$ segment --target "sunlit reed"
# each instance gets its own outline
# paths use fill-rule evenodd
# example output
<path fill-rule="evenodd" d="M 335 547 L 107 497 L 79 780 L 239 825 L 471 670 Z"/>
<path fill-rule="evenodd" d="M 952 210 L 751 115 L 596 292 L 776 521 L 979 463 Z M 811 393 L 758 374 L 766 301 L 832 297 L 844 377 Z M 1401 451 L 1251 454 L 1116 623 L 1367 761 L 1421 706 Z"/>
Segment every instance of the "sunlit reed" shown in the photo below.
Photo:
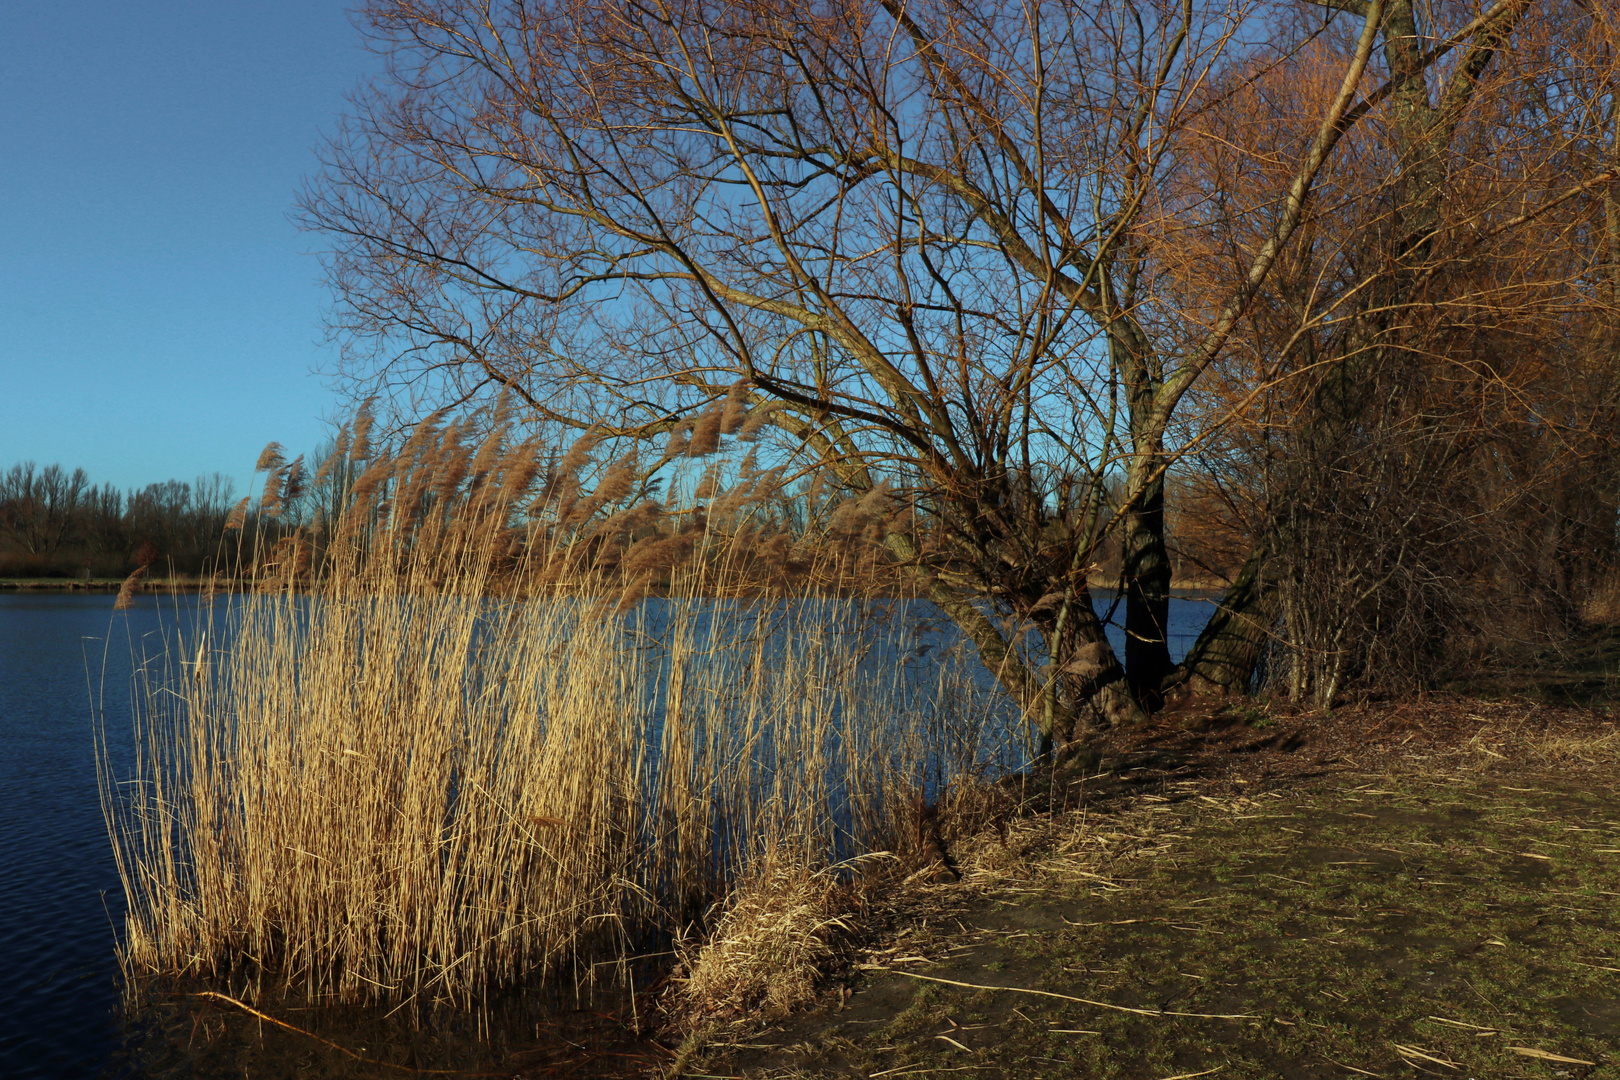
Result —
<path fill-rule="evenodd" d="M 456 450 L 465 433 L 440 440 L 419 433 L 415 462 L 402 452 L 360 516 L 338 523 L 319 561 L 294 545 L 265 567 L 260 589 L 202 601 L 195 627 L 142 664 L 133 773 L 113 775 L 103 754 L 103 795 L 129 908 L 122 955 L 128 974 L 191 976 L 346 1001 L 468 1001 L 595 957 L 623 957 L 652 938 L 682 932 L 758 860 L 787 849 L 819 866 L 896 844 L 919 792 L 986 765 L 1006 742 L 994 703 L 952 654 L 916 659 L 926 642 L 884 614 L 892 603 L 779 592 L 745 601 L 716 598 L 730 557 L 706 534 L 625 536 L 627 578 L 513 556 L 536 546 L 533 510 L 525 533 L 508 490 L 534 482 L 538 468 L 508 454 L 503 468 L 524 474 L 509 484 Z"/>

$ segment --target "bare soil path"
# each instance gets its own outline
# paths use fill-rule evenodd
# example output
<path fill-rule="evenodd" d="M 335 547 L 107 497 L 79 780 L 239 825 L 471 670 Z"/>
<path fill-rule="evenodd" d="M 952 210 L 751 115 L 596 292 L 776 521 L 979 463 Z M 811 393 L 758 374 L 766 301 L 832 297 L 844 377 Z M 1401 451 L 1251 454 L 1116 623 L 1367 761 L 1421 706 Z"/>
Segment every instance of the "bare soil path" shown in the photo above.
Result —
<path fill-rule="evenodd" d="M 1104 770 L 1058 788 L 1059 812 L 1034 816 L 953 846 L 964 880 L 912 890 L 894 911 L 890 930 L 813 1010 L 774 1025 L 730 1028 L 686 1049 L 677 1070 L 685 1076 L 836 1077 L 1336 1078 L 1341 1077 L 1620 1077 L 1620 735 L 1601 713 L 1448 699 L 1321 717 L 1182 715 L 1110 748 Z"/>

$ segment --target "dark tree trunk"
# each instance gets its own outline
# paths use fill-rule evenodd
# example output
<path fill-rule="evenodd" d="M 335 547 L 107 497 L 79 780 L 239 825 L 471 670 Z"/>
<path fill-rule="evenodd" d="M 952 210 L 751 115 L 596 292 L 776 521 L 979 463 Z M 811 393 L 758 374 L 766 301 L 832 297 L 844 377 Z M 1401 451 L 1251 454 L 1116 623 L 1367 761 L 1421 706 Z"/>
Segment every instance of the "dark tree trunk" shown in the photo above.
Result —
<path fill-rule="evenodd" d="M 1157 710 L 1162 703 L 1162 688 L 1175 669 L 1169 654 L 1167 635 L 1172 568 L 1166 549 L 1164 525 L 1164 481 L 1162 473 L 1145 486 L 1141 499 L 1125 517 L 1122 547 L 1126 621 L 1125 666 L 1131 692 L 1147 711 Z"/>

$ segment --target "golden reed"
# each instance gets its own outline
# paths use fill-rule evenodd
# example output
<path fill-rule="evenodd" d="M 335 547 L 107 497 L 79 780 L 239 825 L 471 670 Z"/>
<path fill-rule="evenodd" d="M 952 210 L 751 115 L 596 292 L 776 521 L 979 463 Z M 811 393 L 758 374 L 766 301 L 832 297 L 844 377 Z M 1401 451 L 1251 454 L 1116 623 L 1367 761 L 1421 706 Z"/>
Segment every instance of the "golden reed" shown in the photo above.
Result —
<path fill-rule="evenodd" d="M 892 658 L 917 651 L 904 626 L 856 633 L 849 588 L 773 589 L 788 565 L 799 582 L 816 579 L 814 552 L 768 527 L 773 479 L 754 470 L 736 481 L 763 498 L 732 498 L 726 522 L 637 496 L 630 460 L 598 470 L 607 486 L 586 484 L 593 445 L 582 439 L 549 470 L 533 441 L 513 442 L 500 422 L 425 423 L 392 452 L 372 451 L 365 416 L 316 477 L 347 476 L 340 497 L 261 544 L 251 589 L 203 600 L 191 627 L 141 667 L 132 773 L 115 775 L 102 753 L 102 797 L 129 906 L 121 957 L 128 975 L 194 977 L 341 1001 L 471 1001 L 587 957 L 623 955 L 650 934 L 679 934 L 741 876 L 789 851 L 817 863 L 894 846 L 919 784 L 968 771 L 990 754 L 984 705 L 961 666 L 943 659 L 923 687 Z M 273 475 L 259 506 L 259 529 L 295 504 L 278 447 L 262 463 Z M 703 417 L 690 440 L 704 445 L 745 420 Z M 830 574 L 858 568 L 846 520 Z"/>

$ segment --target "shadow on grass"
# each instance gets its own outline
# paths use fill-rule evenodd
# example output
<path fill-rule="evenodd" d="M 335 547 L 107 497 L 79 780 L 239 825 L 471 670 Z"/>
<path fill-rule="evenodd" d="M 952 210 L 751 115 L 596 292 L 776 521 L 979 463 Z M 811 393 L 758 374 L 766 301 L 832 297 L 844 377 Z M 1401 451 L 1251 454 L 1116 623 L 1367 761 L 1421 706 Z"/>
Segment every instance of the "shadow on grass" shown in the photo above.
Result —
<path fill-rule="evenodd" d="M 694 1072 L 730 1076 L 916 1076 L 1325 1078 L 1363 1076 L 1620 1077 L 1620 804 L 1613 766 L 1565 769 L 1495 760 L 1489 749 L 1474 758 L 1492 767 L 1418 761 L 1394 771 L 1297 772 L 1284 784 L 1256 778 L 1212 787 L 1204 775 L 1176 777 L 1170 758 L 1152 763 L 1160 787 L 1113 811 L 1087 809 L 1084 829 L 1138 840 L 1102 857 L 1055 843 L 1040 874 L 972 894 L 856 977 L 845 1000 L 713 1052 Z"/>

